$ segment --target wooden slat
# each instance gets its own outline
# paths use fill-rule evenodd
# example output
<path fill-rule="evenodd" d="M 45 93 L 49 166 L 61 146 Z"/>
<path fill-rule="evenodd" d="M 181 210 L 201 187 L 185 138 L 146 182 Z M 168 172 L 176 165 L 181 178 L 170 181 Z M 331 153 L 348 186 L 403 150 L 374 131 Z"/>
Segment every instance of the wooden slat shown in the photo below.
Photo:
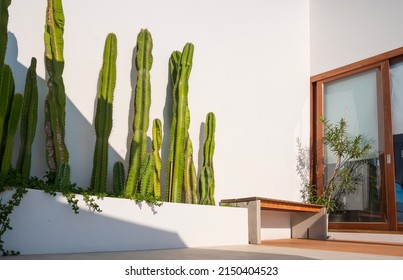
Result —
<path fill-rule="evenodd" d="M 260 200 L 262 210 L 284 211 L 291 212 L 309 212 L 318 213 L 324 206 L 304 203 L 273 199 L 269 198 L 257 197 L 245 197 L 247 198 L 228 199 L 224 199 L 219 203 L 233 203 L 248 202 L 253 201 Z"/>

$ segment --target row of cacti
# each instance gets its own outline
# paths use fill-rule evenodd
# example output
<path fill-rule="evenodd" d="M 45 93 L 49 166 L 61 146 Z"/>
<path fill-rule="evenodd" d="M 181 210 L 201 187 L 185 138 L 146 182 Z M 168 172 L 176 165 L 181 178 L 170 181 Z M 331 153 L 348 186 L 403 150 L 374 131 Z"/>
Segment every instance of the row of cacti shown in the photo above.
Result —
<path fill-rule="evenodd" d="M 36 68 L 36 59 L 32 58 L 30 66 L 27 73 L 24 94 L 15 93 L 15 89 L 13 75 L 10 67 L 4 63 L 7 43 L 8 8 L 11 3 L 11 0 L 5 0 L 0 2 L 0 13 L 1 17 L 0 24 L 0 182 L 5 179 L 11 169 L 12 155 L 14 140 L 20 118 L 21 120 L 20 130 L 21 144 L 16 169 L 26 180 L 30 176 L 32 143 L 35 135 L 37 119 L 38 96 Z"/>
<path fill-rule="evenodd" d="M 192 66 L 194 46 L 187 42 L 182 52 L 174 51 L 170 59 L 170 72 L 173 100 L 173 112 L 170 137 L 170 147 L 167 165 L 166 201 L 199 204 L 214 204 L 214 172 L 212 162 L 212 157 L 214 150 L 214 139 L 215 119 L 212 113 L 208 114 L 206 122 L 206 142 L 204 146 L 204 162 L 198 182 L 195 166 L 193 160 L 193 148 L 189 133 L 190 119 L 190 111 L 188 105 L 189 78 Z M 152 152 L 147 153 L 147 132 L 149 125 L 149 115 L 151 100 L 151 91 L 150 72 L 153 60 L 152 53 L 152 38 L 148 29 L 142 29 L 137 38 L 135 62 L 137 70 L 137 82 L 135 90 L 135 115 L 133 123 L 133 137 L 131 143 L 129 169 L 126 178 L 123 162 L 116 162 L 113 169 L 113 190 L 115 194 L 130 197 L 138 195 L 161 198 L 161 172 L 162 166 L 160 154 L 162 143 L 162 125 L 159 119 L 153 120 L 152 139 Z M 45 103 L 46 156 L 49 169 L 55 176 L 55 184 L 65 190 L 70 184 L 69 154 L 65 142 L 65 111 L 66 97 L 62 75 L 64 67 L 63 48 L 64 15 L 61 0 L 48 0 L 45 30 L 45 63 L 49 78 L 48 84 L 49 90 Z M 5 35 L 0 40 L 0 156 L 0 178 L 4 178 L 10 169 L 11 165 L 13 139 L 21 116 L 21 144 L 16 169 L 25 178 L 29 178 L 31 163 L 31 148 L 35 134 L 37 117 L 38 93 L 36 82 L 36 58 L 32 59 L 27 75 L 24 96 L 14 93 L 14 82 L 10 67 L 4 64 L 5 51 L 7 43 Z M 116 79 L 117 39 L 113 32 L 106 37 L 102 66 L 100 74 L 95 121 L 96 140 L 90 189 L 97 193 L 106 192 L 108 155 L 108 141 L 112 126 L 113 95 Z M 11 1 L 2 1 L 0 7 L 2 17 L 0 34 L 7 33 L 7 29 L 8 7 Z"/>

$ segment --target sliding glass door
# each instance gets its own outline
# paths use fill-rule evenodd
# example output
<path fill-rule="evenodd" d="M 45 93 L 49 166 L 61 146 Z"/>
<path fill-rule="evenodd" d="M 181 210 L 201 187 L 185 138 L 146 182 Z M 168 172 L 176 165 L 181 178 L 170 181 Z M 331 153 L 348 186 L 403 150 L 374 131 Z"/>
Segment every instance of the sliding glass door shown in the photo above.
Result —
<path fill-rule="evenodd" d="M 343 117 L 348 124 L 347 131 L 350 136 L 362 135 L 364 143 L 371 145 L 371 149 L 365 157 L 352 161 L 347 162 L 342 168 L 348 168 L 352 170 L 350 175 L 354 180 L 354 188 L 348 193 L 342 192 L 336 193 L 334 198 L 337 203 L 337 210 L 330 215 L 330 222 L 386 222 L 386 213 L 384 205 L 385 193 L 382 187 L 382 171 L 380 157 L 383 153 L 383 126 L 379 126 L 379 120 L 382 120 L 382 98 L 380 72 L 380 68 L 374 68 L 356 74 L 341 78 L 333 79 L 323 83 L 323 115 L 326 120 L 335 124 Z M 336 155 L 325 146 L 323 157 L 324 186 L 332 176 L 336 163 Z"/>

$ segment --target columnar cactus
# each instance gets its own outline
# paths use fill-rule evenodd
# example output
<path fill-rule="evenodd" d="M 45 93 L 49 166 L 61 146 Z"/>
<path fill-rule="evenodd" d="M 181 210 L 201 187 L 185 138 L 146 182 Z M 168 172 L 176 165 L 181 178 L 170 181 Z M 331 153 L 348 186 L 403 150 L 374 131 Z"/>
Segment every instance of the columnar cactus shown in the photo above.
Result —
<path fill-rule="evenodd" d="M 14 94 L 15 87 L 14 85 L 14 81 L 11 69 L 8 65 L 4 65 L 1 73 L 0 80 L 0 162 L 2 155 L 1 151 L 4 149 L 7 126 L 7 121 L 9 117 L 10 111 L 11 106 Z"/>
<path fill-rule="evenodd" d="M 18 159 L 16 167 L 17 172 L 19 172 L 26 180 L 30 176 L 31 162 L 31 158 L 32 144 L 35 136 L 37 121 L 38 99 L 37 77 L 36 72 L 36 59 L 32 57 L 30 66 L 27 73 L 26 80 L 21 118 L 20 133 L 21 142 Z"/>
<path fill-rule="evenodd" d="M 204 157 L 203 166 L 200 177 L 200 187 L 201 195 L 200 204 L 208 204 L 215 205 L 214 192 L 215 188 L 215 184 L 213 164 L 213 157 L 215 146 L 215 142 L 214 138 L 215 136 L 215 132 L 216 122 L 214 113 L 211 112 L 206 115 L 206 123 L 205 130 L 206 138 L 203 151 Z"/>
<path fill-rule="evenodd" d="M 91 185 L 91 189 L 97 192 L 106 192 L 107 180 L 108 152 L 108 141 L 112 128 L 112 118 L 113 96 L 116 80 L 117 39 L 115 34 L 111 33 L 106 38 L 103 56 L 103 62 L 100 74 L 95 121 L 96 141 L 93 161 L 93 165 Z"/>
<path fill-rule="evenodd" d="M 0 3 L 0 75 L 4 64 L 5 56 L 6 52 L 8 37 L 7 31 L 8 21 L 9 16 L 8 12 L 8 8 L 11 4 L 11 0 L 1 0 Z"/>
<path fill-rule="evenodd" d="M 138 35 L 137 39 L 135 63 L 138 72 L 137 77 L 137 82 L 135 90 L 135 115 L 133 125 L 133 135 L 130 154 L 130 164 L 125 192 L 126 196 L 131 196 L 140 191 L 136 187 L 139 177 L 140 168 L 147 152 L 147 132 L 149 125 L 149 113 L 151 102 L 151 93 L 150 72 L 153 60 L 152 53 L 152 46 L 153 48 L 151 33 L 146 29 L 142 29 Z"/>
<path fill-rule="evenodd" d="M 194 47 L 192 43 L 187 43 L 184 48 L 180 57 L 180 61 L 174 69 L 170 69 L 174 80 L 173 93 L 174 97 L 173 116 L 171 127 L 170 152 L 168 159 L 168 164 L 167 168 L 168 172 L 167 196 L 167 200 L 173 202 L 182 202 L 182 192 L 184 175 L 185 161 L 185 144 L 190 120 L 190 116 L 188 106 L 188 82 L 192 66 L 192 63 Z M 178 60 L 177 56 L 178 52 L 174 52 L 171 57 L 171 61 Z"/>
<path fill-rule="evenodd" d="M 9 117 L 8 122 L 4 148 L 2 155 L 0 171 L 0 181 L 4 179 L 8 174 L 11 168 L 12 155 L 14 139 L 21 113 L 22 106 L 23 100 L 23 96 L 20 94 L 15 94 L 12 103 Z"/>
<path fill-rule="evenodd" d="M 48 83 L 49 91 L 45 101 L 45 129 L 47 137 L 46 152 L 48 165 L 51 172 L 56 172 L 56 170 L 61 163 L 68 163 L 69 159 L 68 151 L 65 142 L 65 115 L 66 95 L 62 75 L 64 67 L 63 47 L 64 45 L 63 39 L 64 25 L 64 15 L 61 0 L 48 0 L 46 15 L 46 20 L 44 40 L 45 40 L 45 62 L 47 71 L 49 75 L 49 79 Z"/>
<path fill-rule="evenodd" d="M 113 170 L 113 191 L 116 196 L 119 196 L 123 194 L 125 185 L 125 173 L 124 166 L 123 162 L 119 161 L 118 161 L 114 163 Z"/>

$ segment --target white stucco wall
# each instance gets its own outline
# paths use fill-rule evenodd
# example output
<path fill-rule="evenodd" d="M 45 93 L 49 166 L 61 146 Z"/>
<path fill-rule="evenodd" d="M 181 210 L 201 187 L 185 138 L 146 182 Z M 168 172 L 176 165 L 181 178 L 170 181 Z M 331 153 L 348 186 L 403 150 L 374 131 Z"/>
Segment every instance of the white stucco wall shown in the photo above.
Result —
<path fill-rule="evenodd" d="M 167 101 L 168 61 L 171 52 L 177 49 L 181 50 L 186 42 L 194 42 L 195 48 L 192 73 L 190 79 L 189 104 L 191 115 L 190 133 L 193 143 L 196 168 L 200 168 L 203 139 L 199 134 L 207 112 L 215 112 L 217 121 L 214 163 L 216 179 L 216 199 L 257 195 L 283 199 L 299 200 L 299 181 L 295 173 L 296 163 L 296 137 L 302 138 L 308 144 L 309 127 L 309 0 L 291 0 L 223 0 L 219 1 L 175 0 L 168 1 L 158 0 L 147 1 L 129 0 L 92 0 L 82 1 L 64 0 L 65 25 L 64 46 L 65 63 L 64 80 L 67 94 L 66 131 L 66 140 L 70 153 L 70 162 L 72 169 L 72 180 L 85 187 L 90 183 L 95 135 L 92 125 L 97 88 L 98 74 L 101 66 L 104 41 L 109 31 L 117 34 L 118 44 L 117 77 L 114 102 L 114 122 L 110 143 L 110 168 L 116 160 L 125 159 L 127 164 L 128 131 L 131 127 L 133 82 L 131 77 L 133 52 L 137 35 L 141 28 L 148 28 L 153 36 L 154 47 L 153 51 L 154 63 L 151 72 L 152 93 L 151 120 L 157 117 L 163 120 L 164 132 L 163 160 L 166 158 L 168 143 Z M 37 134 L 34 145 L 32 174 L 42 177 L 47 169 L 44 157 L 43 103 L 46 92 L 43 33 L 46 4 L 46 0 L 14 0 L 10 6 L 9 41 L 6 62 L 10 64 L 16 77 L 16 91 L 23 91 L 26 70 L 33 55 L 38 58 L 38 82 L 40 86 L 40 98 Z"/>
<path fill-rule="evenodd" d="M 336 1 L 330 0 L 310 0 L 310 29 L 311 39 L 310 43 L 311 53 L 311 74 L 314 75 L 382 53 L 398 48 L 403 46 L 403 17 L 400 15 L 403 8 L 403 1 L 399 0 L 386 0 L 382 1 L 374 0 L 340 0 Z"/>

